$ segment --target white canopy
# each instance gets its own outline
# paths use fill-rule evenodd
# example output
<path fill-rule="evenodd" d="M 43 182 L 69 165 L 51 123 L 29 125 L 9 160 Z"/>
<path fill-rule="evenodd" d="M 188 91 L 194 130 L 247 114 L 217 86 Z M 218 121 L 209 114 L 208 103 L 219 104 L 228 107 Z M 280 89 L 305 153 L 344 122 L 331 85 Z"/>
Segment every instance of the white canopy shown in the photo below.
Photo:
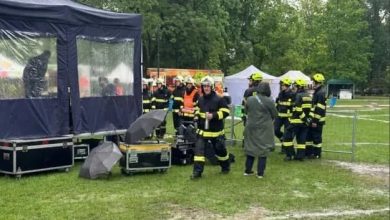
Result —
<path fill-rule="evenodd" d="M 279 77 L 277 78 L 280 79 L 287 77 L 291 79 L 293 81 L 294 81 L 298 79 L 303 79 L 309 84 L 311 84 L 311 81 L 310 77 L 306 76 L 303 72 L 296 70 L 291 70 L 287 72 L 286 73 Z"/>
<path fill-rule="evenodd" d="M 263 77 L 263 81 L 268 82 L 270 83 L 271 91 L 271 95 L 274 99 L 278 94 L 279 90 L 279 87 L 278 80 L 275 81 L 277 78 L 260 70 L 251 64 L 250 66 L 243 70 L 233 75 L 228 76 L 224 78 L 224 86 L 227 88 L 232 100 L 232 104 L 235 105 L 240 105 L 242 101 L 245 90 L 248 88 L 248 77 L 252 74 L 256 72 L 261 72 Z"/>

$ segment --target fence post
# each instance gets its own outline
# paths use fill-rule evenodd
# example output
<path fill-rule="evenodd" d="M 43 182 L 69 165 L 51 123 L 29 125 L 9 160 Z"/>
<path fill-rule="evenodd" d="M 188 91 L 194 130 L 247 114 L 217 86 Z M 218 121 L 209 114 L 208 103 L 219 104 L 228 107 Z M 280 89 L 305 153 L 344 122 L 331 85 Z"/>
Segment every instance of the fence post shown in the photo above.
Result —
<path fill-rule="evenodd" d="M 353 115 L 352 130 L 352 147 L 351 152 L 352 150 L 352 155 L 351 159 L 353 163 L 355 160 L 356 143 L 356 131 L 357 115 L 357 111 L 355 110 Z"/>

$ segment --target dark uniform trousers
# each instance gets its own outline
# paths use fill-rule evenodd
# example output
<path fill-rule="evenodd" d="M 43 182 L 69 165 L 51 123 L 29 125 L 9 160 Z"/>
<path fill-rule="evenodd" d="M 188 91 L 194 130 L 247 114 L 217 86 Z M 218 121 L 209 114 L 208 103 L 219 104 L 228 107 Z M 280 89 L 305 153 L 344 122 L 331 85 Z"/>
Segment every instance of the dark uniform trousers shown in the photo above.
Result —
<path fill-rule="evenodd" d="M 225 143 L 225 137 L 221 135 L 222 136 L 220 136 L 216 138 L 207 138 L 200 136 L 199 135 L 195 145 L 194 156 L 194 168 L 193 172 L 199 175 L 203 173 L 205 161 L 205 148 L 208 147 L 212 147 L 218 160 L 221 167 L 221 171 L 224 172 L 228 172 L 230 169 L 230 164 L 228 151 L 227 151 Z"/>
<path fill-rule="evenodd" d="M 323 125 L 321 124 L 317 124 L 317 127 L 310 127 L 310 128 L 307 135 L 306 144 L 306 156 L 309 157 L 314 157 L 319 158 L 321 157 L 322 149 L 322 135 Z"/>
<path fill-rule="evenodd" d="M 282 141 L 283 133 L 281 130 L 282 125 L 283 126 L 285 131 L 289 124 L 289 120 L 288 117 L 276 117 L 274 123 L 274 128 L 275 136 L 281 141 Z"/>
<path fill-rule="evenodd" d="M 283 141 L 283 145 L 285 148 L 286 155 L 288 158 L 292 158 L 299 159 L 299 160 L 304 159 L 305 155 L 306 141 L 306 137 L 308 132 L 308 128 L 307 126 L 303 124 L 298 124 L 300 125 L 295 125 L 289 126 L 285 133 L 284 134 Z M 296 137 L 296 143 L 297 141 L 296 150 L 296 154 L 295 152 L 293 140 L 294 138 L 294 134 Z"/>

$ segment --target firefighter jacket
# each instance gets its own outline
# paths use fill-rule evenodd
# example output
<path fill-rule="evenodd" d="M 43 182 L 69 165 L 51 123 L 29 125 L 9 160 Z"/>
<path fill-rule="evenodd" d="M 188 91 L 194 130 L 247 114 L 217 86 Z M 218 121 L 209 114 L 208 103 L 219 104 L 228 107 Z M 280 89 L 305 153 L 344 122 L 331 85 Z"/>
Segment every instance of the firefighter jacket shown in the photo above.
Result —
<path fill-rule="evenodd" d="M 146 113 L 150 111 L 150 110 L 155 108 L 155 106 L 153 106 L 153 100 L 151 92 L 150 93 L 149 89 L 143 89 L 143 97 L 142 101 L 143 105 L 143 113 Z"/>
<path fill-rule="evenodd" d="M 174 89 L 170 98 L 173 99 L 172 111 L 176 113 L 178 113 L 183 105 L 183 98 L 185 90 L 185 87 L 180 85 L 181 86 L 178 86 Z"/>
<path fill-rule="evenodd" d="M 170 94 L 167 88 L 165 87 L 161 87 L 161 88 L 156 90 L 153 94 L 153 100 L 152 105 L 154 105 L 156 109 L 161 109 L 168 110 L 168 106 Z"/>
<path fill-rule="evenodd" d="M 310 95 L 302 89 L 299 89 L 296 94 L 292 109 L 292 114 L 290 119 L 289 120 L 291 125 L 307 125 L 310 118 L 309 116 L 311 108 L 312 99 Z"/>
<path fill-rule="evenodd" d="M 286 90 L 281 91 L 276 99 L 275 104 L 276 102 L 276 108 L 278 112 L 278 117 L 282 118 L 286 118 L 291 117 L 292 113 L 292 107 L 294 98 L 294 94 L 290 89 L 286 89 Z"/>
<path fill-rule="evenodd" d="M 224 134 L 224 124 L 223 119 L 229 115 L 230 111 L 225 100 L 217 95 L 213 90 L 211 94 L 200 97 L 198 101 L 198 110 L 196 110 L 195 115 L 198 119 L 198 126 L 197 133 L 201 136 L 205 138 L 215 138 L 220 136 Z M 206 129 L 205 127 L 206 123 L 206 112 L 213 114 L 213 118 L 208 122 L 210 128 Z"/>
<path fill-rule="evenodd" d="M 242 102 L 242 106 L 245 106 L 246 105 L 246 101 L 248 98 L 257 94 L 257 91 L 255 87 L 253 86 L 249 87 L 249 88 L 245 90 L 244 94 L 244 98 Z M 245 108 L 242 108 L 242 113 L 245 118 L 246 116 Z"/>
<path fill-rule="evenodd" d="M 197 110 L 197 106 L 199 97 L 199 94 L 196 88 L 192 87 L 191 89 L 186 89 L 183 99 L 183 105 L 181 109 L 182 115 L 186 117 L 192 117 L 192 119 L 195 115 L 195 111 Z"/>
<path fill-rule="evenodd" d="M 312 123 L 316 123 L 321 125 L 325 124 L 326 108 L 326 103 L 325 88 L 322 86 L 321 86 L 314 90 L 314 92 L 312 102 L 312 106 L 311 110 L 310 115 L 312 119 Z"/>

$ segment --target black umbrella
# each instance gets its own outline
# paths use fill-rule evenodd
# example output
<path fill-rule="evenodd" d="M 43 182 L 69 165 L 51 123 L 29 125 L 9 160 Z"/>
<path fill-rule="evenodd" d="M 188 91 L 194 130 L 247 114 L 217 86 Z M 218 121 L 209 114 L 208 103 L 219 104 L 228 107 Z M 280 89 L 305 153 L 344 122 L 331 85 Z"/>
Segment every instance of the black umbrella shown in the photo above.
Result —
<path fill-rule="evenodd" d="M 80 170 L 79 176 L 84 178 L 95 179 L 101 176 L 105 176 L 110 173 L 111 170 L 114 165 L 122 156 L 121 152 L 115 143 L 111 142 L 104 142 L 92 150 L 86 159 Z"/>
<path fill-rule="evenodd" d="M 125 143 L 129 144 L 133 144 L 142 139 L 150 135 L 154 130 L 157 127 L 164 121 L 167 114 L 166 110 L 159 109 L 161 110 L 153 110 L 141 116 L 135 121 L 133 122 L 127 130 L 125 137 Z"/>

